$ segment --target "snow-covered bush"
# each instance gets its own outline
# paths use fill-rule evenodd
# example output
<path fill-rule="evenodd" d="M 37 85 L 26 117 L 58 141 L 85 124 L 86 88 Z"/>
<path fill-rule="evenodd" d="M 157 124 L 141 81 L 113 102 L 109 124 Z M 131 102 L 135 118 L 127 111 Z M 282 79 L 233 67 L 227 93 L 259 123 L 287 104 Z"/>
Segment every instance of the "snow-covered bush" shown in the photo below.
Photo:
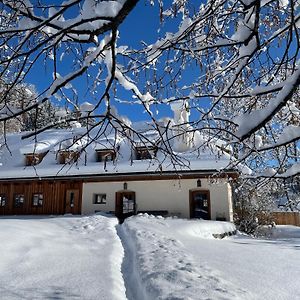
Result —
<path fill-rule="evenodd" d="M 239 186 L 234 190 L 235 207 L 234 222 L 239 230 L 248 234 L 258 235 L 262 226 L 273 226 L 274 220 L 272 214 L 273 209 L 274 211 L 274 201 L 273 192 L 276 186 L 276 182 L 269 180 L 265 183 L 261 183 L 260 180 L 244 180 L 240 179 Z"/>

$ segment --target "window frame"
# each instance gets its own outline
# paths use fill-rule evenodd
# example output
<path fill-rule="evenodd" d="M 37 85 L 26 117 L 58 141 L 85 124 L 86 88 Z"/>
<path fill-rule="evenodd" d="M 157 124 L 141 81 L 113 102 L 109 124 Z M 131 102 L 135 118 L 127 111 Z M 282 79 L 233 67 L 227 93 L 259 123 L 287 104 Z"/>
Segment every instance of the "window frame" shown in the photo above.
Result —
<path fill-rule="evenodd" d="M 58 151 L 58 163 L 61 164 L 72 164 L 77 162 L 80 156 L 80 152 L 79 151 L 71 150 L 62 150 L 62 149 Z"/>
<path fill-rule="evenodd" d="M 16 192 L 13 196 L 13 204 L 14 208 L 23 208 L 23 207 L 25 203 L 25 194 L 17 193 Z M 23 198 L 23 201 L 20 201 L 21 198 Z M 16 200 L 18 199 L 19 199 L 17 203 Z"/>
<path fill-rule="evenodd" d="M 135 154 L 136 160 L 143 160 L 152 159 L 156 157 L 157 151 L 158 150 L 157 147 L 153 146 L 136 146 L 135 149 Z"/>
<path fill-rule="evenodd" d="M 25 154 L 25 166 L 34 166 L 40 164 L 48 152 L 47 150 L 46 152 L 40 153 L 29 153 Z"/>
<path fill-rule="evenodd" d="M 44 196 L 43 193 L 33 193 L 32 196 L 32 206 L 35 207 L 42 207 L 43 205 L 44 200 Z M 35 196 L 38 196 L 37 202 L 36 206 L 34 200 Z"/>
<path fill-rule="evenodd" d="M 0 193 L 0 207 L 5 207 L 7 204 L 7 195 L 4 193 Z"/>
<path fill-rule="evenodd" d="M 93 196 L 93 204 L 105 204 L 107 203 L 106 200 L 107 199 L 106 194 L 102 193 L 94 193 Z M 99 203 L 98 200 L 99 196 L 101 199 L 101 200 Z"/>
<path fill-rule="evenodd" d="M 103 162 L 114 161 L 116 158 L 116 151 L 113 149 L 98 149 L 100 150 L 96 150 L 97 158 L 97 162 Z M 109 157 L 110 159 L 107 158 Z"/>

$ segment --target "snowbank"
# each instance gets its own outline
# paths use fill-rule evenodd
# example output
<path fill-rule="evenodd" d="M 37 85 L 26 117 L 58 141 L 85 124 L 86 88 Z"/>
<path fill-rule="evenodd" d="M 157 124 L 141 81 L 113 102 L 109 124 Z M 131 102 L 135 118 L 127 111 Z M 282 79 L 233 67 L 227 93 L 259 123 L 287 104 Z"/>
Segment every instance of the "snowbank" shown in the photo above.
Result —
<path fill-rule="evenodd" d="M 122 225 L 117 225 L 117 218 L 100 215 L 81 217 L 0 217 L 0 298 L 12 300 L 35 299 L 102 299 L 113 300 L 126 299 L 133 300 L 180 299 L 184 300 L 219 299 L 240 299 L 244 300 L 263 299 L 298 299 L 299 294 L 300 254 L 300 228 L 292 226 L 278 226 L 273 230 L 274 235 L 267 239 L 256 239 L 243 235 L 222 239 L 213 239 L 212 234 L 222 234 L 236 229 L 232 223 L 155 217 L 144 214 L 127 219 Z"/>
<path fill-rule="evenodd" d="M 85 217 L 59 217 L 55 218 L 39 217 L 22 217 L 0 218 L 0 299 L 90 299 L 125 299 L 125 289 L 121 271 L 121 266 L 124 252 L 120 241 L 116 233 L 117 219 L 98 215 Z"/>
<path fill-rule="evenodd" d="M 275 239 L 289 239 L 300 238 L 300 227 L 289 225 L 276 225 L 276 227 L 272 228 L 271 237 Z"/>
<path fill-rule="evenodd" d="M 125 249 L 125 262 L 123 267 L 123 271 L 127 285 L 127 295 L 129 299 L 217 299 L 240 299 L 240 293 L 236 288 L 221 277 L 208 267 L 203 264 L 196 263 L 176 237 L 178 235 L 190 235 L 190 238 L 195 239 L 195 237 L 207 237 L 211 238 L 212 233 L 217 233 L 221 233 L 228 228 L 232 229 L 234 226 L 230 224 L 223 226 L 216 222 L 192 221 L 177 219 L 154 217 L 146 214 L 127 219 L 119 230 Z M 213 224 L 212 228 L 208 224 Z M 217 232 L 214 230 L 221 230 Z"/>
<path fill-rule="evenodd" d="M 274 238 L 257 239 L 244 235 L 238 235 L 222 239 L 216 239 L 211 236 L 215 234 L 221 234 L 234 229 L 234 225 L 226 222 L 220 222 L 196 220 L 188 220 L 157 217 L 145 215 L 141 215 L 126 220 L 118 229 L 125 248 L 125 259 L 122 268 L 126 284 L 128 300 L 141 299 L 145 300 L 164 299 L 187 299 L 191 300 L 212 299 L 240 299 L 244 300 L 265 299 L 277 299 L 286 300 L 299 298 L 300 251 L 300 228 L 291 226 L 276 226 Z"/>

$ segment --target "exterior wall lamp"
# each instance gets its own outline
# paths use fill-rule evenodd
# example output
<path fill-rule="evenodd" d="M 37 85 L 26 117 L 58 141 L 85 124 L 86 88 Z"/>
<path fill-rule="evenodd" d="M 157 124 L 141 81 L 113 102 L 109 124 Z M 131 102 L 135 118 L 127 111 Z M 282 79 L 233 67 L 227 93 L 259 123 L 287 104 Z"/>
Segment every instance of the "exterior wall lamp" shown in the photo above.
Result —
<path fill-rule="evenodd" d="M 197 187 L 201 187 L 202 184 L 200 179 L 198 179 L 197 182 Z"/>
<path fill-rule="evenodd" d="M 123 189 L 126 190 L 127 190 L 127 186 L 128 188 L 127 183 L 128 182 L 124 182 L 123 185 Z"/>

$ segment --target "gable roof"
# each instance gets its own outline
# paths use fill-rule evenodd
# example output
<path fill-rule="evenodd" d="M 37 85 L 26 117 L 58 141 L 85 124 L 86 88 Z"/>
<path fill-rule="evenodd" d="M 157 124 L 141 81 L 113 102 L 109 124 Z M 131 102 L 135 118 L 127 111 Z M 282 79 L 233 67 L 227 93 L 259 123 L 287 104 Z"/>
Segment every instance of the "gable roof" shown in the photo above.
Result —
<path fill-rule="evenodd" d="M 9 148 L 2 146 L 0 157 L 0 179 L 31 178 L 36 178 L 76 176 L 93 176 L 125 174 L 154 174 L 159 171 L 161 173 L 180 173 L 184 172 L 213 173 L 227 168 L 230 162 L 230 155 L 220 150 L 221 141 L 217 140 L 209 143 L 210 146 L 203 146 L 205 138 L 198 133 L 193 145 L 188 150 L 174 153 L 182 160 L 183 164 L 174 166 L 174 163 L 159 149 L 156 158 L 143 160 L 135 160 L 133 146 L 137 146 L 141 145 L 148 146 L 159 139 L 159 134 L 153 129 L 145 127 L 141 129 L 147 140 L 141 142 L 135 136 L 132 142 L 124 137 L 110 133 L 106 135 L 99 135 L 99 130 L 96 128 L 88 132 L 86 128 L 58 129 L 47 130 L 32 138 L 26 139 L 22 139 L 23 133 L 7 134 L 7 144 Z M 58 151 L 62 149 L 76 151 L 80 151 L 81 155 L 76 163 L 63 165 L 57 163 L 57 159 Z M 96 161 L 96 150 L 107 149 L 111 149 L 117 147 L 118 154 L 115 161 L 108 161 L 105 163 Z M 48 152 L 44 158 L 38 165 L 32 166 L 25 166 L 24 160 L 26 154 L 35 153 L 43 153 Z"/>

